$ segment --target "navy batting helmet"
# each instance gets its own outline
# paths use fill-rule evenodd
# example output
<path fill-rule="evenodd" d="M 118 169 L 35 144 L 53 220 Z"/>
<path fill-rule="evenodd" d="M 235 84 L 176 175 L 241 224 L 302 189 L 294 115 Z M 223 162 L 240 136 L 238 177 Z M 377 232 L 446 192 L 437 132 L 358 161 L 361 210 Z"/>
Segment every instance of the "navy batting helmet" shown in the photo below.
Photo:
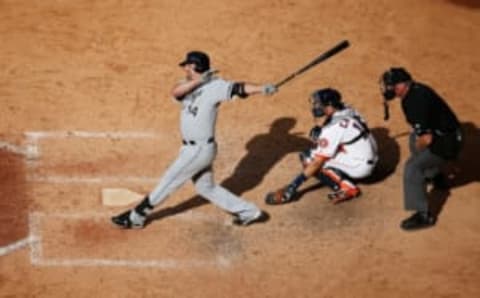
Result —
<path fill-rule="evenodd" d="M 209 57 L 206 53 L 199 51 L 192 51 L 187 53 L 185 60 L 180 63 L 179 62 L 179 66 L 184 66 L 188 64 L 194 64 L 195 66 L 194 70 L 199 73 L 202 73 L 209 70 L 210 68 L 210 61 Z"/>

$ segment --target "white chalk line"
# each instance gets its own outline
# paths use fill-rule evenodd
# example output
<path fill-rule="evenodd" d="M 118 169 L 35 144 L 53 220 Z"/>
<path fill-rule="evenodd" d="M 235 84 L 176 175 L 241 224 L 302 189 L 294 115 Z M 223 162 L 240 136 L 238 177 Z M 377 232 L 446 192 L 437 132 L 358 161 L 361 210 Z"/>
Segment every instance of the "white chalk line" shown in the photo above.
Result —
<path fill-rule="evenodd" d="M 159 138 L 161 135 L 154 132 L 136 131 L 87 131 L 73 130 L 71 131 L 30 131 L 24 133 L 27 139 L 34 141 L 45 138 L 50 138 L 59 139 L 75 137 L 80 138 L 97 138 L 120 139 Z"/>
<path fill-rule="evenodd" d="M 43 267 L 116 267 L 139 268 L 173 269 L 201 268 L 210 267 L 226 267 L 230 266 L 230 262 L 228 259 L 221 257 L 217 257 L 216 259 L 211 261 L 193 260 L 186 260 L 184 261 L 172 259 L 158 260 L 137 260 L 93 259 L 38 259 L 34 261 L 32 259 L 32 264 Z"/>
<path fill-rule="evenodd" d="M 29 236 L 25 238 L 12 243 L 2 247 L 0 247 L 0 257 L 11 253 L 15 251 L 28 246 L 32 244 L 32 243 L 37 240 L 33 237 Z"/>
<path fill-rule="evenodd" d="M 138 268 L 175 269 L 185 269 L 210 267 L 225 268 L 231 266 L 231 261 L 226 257 L 220 255 L 211 260 L 194 259 L 186 260 L 173 259 L 169 258 L 165 259 L 136 260 L 99 258 L 44 258 L 43 253 L 41 226 L 40 222 L 42 218 L 48 217 L 52 217 L 70 219 L 81 219 L 106 217 L 112 214 L 100 213 L 52 213 L 32 212 L 29 217 L 29 224 L 30 232 L 29 241 L 23 245 L 30 245 L 30 260 L 33 265 L 44 267 L 115 267 Z"/>
<path fill-rule="evenodd" d="M 21 146 L 15 145 L 5 141 L 0 141 L 0 149 L 3 149 L 13 153 L 21 155 L 25 157 L 29 160 L 35 159 L 39 157 L 39 152 L 38 148 L 39 147 L 34 144 L 30 144 L 26 146 Z"/>
<path fill-rule="evenodd" d="M 53 217 L 69 219 L 108 218 L 113 214 L 101 213 L 55 213 L 47 214 L 39 212 L 32 212 L 29 217 L 29 236 L 23 239 L 0 248 L 0 256 L 6 255 L 24 247 L 30 247 L 30 259 L 31 263 L 38 266 L 61 267 L 98 267 L 102 266 L 115 267 L 144 268 L 171 269 L 211 267 L 230 267 L 230 260 L 223 256 L 218 256 L 213 260 L 177 260 L 173 259 L 151 260 L 97 259 L 99 258 L 63 259 L 53 258 L 47 259 L 43 257 L 42 233 L 40 227 L 40 221 L 42 217 Z M 34 131 L 25 133 L 28 142 L 25 147 L 12 144 L 0 140 L 0 147 L 12 152 L 26 157 L 26 163 L 30 165 L 36 165 L 31 161 L 40 158 L 40 149 L 38 145 L 38 140 L 46 138 L 55 138 L 59 139 L 75 137 L 82 138 L 138 139 L 143 138 L 159 138 L 160 135 L 149 132 L 103 132 L 81 131 Z M 141 177 L 116 177 L 112 176 L 100 177 L 78 177 L 58 176 L 40 177 L 32 175 L 27 177 L 28 181 L 55 183 L 98 183 L 131 182 L 155 183 L 159 178 Z M 174 217 L 185 220 L 202 220 L 216 222 L 211 216 L 191 211 L 187 211 Z"/>
<path fill-rule="evenodd" d="M 116 215 L 109 212 L 57 212 L 47 213 L 35 211 L 30 214 L 30 231 L 34 231 L 34 235 L 38 235 L 38 228 L 39 224 L 37 222 L 41 219 L 46 217 L 50 218 L 67 219 L 81 220 L 88 219 L 98 220 L 103 219 L 109 219 L 111 216 Z M 171 219 L 176 219 L 188 221 L 200 221 L 218 223 L 222 220 L 219 218 L 203 212 L 189 210 L 168 218 Z M 225 223 L 225 225 L 231 225 L 230 221 L 229 223 Z"/>
<path fill-rule="evenodd" d="M 28 175 L 26 180 L 30 182 L 46 183 L 57 184 L 91 184 L 114 183 L 154 183 L 158 182 L 159 178 L 149 177 L 125 176 L 112 176 L 90 177 L 68 176 L 48 176 Z"/>

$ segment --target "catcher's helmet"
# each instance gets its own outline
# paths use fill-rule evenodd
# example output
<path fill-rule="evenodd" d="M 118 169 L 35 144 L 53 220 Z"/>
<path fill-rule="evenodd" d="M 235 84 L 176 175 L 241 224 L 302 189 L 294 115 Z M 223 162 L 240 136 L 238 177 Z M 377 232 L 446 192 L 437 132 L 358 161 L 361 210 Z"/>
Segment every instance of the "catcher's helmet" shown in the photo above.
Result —
<path fill-rule="evenodd" d="M 393 67 L 384 72 L 380 80 L 381 90 L 383 95 L 386 100 L 391 100 L 395 97 L 394 86 L 398 83 L 407 82 L 412 81 L 412 77 L 408 71 L 401 67 Z"/>
<path fill-rule="evenodd" d="M 210 68 L 210 61 L 209 57 L 206 53 L 199 51 L 192 51 L 187 53 L 185 60 L 180 63 L 179 62 L 179 66 L 184 66 L 188 64 L 194 64 L 195 66 L 194 70 L 199 73 L 202 73 L 209 70 Z"/>
<path fill-rule="evenodd" d="M 345 107 L 342 101 L 342 97 L 339 91 L 335 89 L 331 88 L 321 89 L 316 91 L 312 93 L 310 99 L 312 106 L 312 113 L 314 117 L 321 117 L 325 115 L 324 108 L 327 106 L 332 106 L 337 109 L 342 109 Z"/>

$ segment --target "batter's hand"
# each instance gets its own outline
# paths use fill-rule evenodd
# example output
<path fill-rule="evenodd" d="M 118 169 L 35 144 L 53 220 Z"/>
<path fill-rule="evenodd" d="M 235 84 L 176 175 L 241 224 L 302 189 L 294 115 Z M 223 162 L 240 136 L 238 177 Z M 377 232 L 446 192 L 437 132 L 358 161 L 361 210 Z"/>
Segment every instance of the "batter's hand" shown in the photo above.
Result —
<path fill-rule="evenodd" d="M 272 95 L 278 91 L 278 89 L 275 85 L 270 83 L 271 84 L 267 84 L 262 87 L 262 92 L 263 94 L 268 96 Z"/>

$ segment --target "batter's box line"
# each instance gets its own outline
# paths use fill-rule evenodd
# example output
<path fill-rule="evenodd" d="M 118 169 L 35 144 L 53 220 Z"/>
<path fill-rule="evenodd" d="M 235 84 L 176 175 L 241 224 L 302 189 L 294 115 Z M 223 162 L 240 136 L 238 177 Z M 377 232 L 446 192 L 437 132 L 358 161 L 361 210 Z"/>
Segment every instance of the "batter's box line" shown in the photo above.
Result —
<path fill-rule="evenodd" d="M 0 247 L 0 257 L 7 255 L 17 250 L 27 247 L 37 240 L 31 236 L 29 236 L 25 238 L 12 243 L 2 247 Z"/>
<path fill-rule="evenodd" d="M 159 134 L 154 132 L 142 131 L 89 131 L 74 130 L 70 131 L 31 131 L 23 133 L 27 139 L 33 142 L 37 141 L 40 139 L 49 138 L 60 139 L 76 137 L 79 138 L 95 138 L 118 139 L 146 139 L 159 138 L 162 136 Z"/>
<path fill-rule="evenodd" d="M 38 151 L 38 147 L 34 144 L 28 144 L 25 146 L 21 146 L 15 145 L 5 141 L 0 140 L 0 148 L 13 153 L 24 156 L 25 157 L 27 161 L 37 159 L 39 155 Z"/>
<path fill-rule="evenodd" d="M 40 161 L 41 151 L 40 140 L 45 139 L 60 139 L 75 138 L 98 139 L 158 139 L 163 137 L 163 135 L 154 132 L 144 131 L 92 131 L 73 130 L 69 131 L 28 131 L 23 133 L 26 140 L 26 145 L 24 149 L 20 147 L 16 148 L 10 144 L 9 146 L 10 150 L 14 150 L 22 154 L 26 157 L 26 165 L 30 168 L 35 168 Z M 0 149 L 2 145 L 0 141 Z"/>
<path fill-rule="evenodd" d="M 40 212 L 32 212 L 29 216 L 30 240 L 28 244 L 30 245 L 30 261 L 32 265 L 44 267 L 116 267 L 139 268 L 174 269 L 186 269 L 212 267 L 223 269 L 230 266 L 231 262 L 227 257 L 219 255 L 212 260 L 200 260 L 196 259 L 188 260 L 164 259 L 158 260 L 154 259 L 150 260 L 135 260 L 119 259 L 97 258 L 45 258 L 43 252 L 43 240 L 40 222 L 43 218 L 50 217 L 64 218 L 68 219 L 77 218 L 95 218 L 108 216 L 104 213 L 84 213 L 72 214 L 56 213 L 48 214 Z"/>
<path fill-rule="evenodd" d="M 127 183 L 148 183 L 150 184 L 158 182 L 159 178 L 151 177 L 129 176 L 110 176 L 90 177 L 68 176 L 57 175 L 53 176 L 42 176 L 31 174 L 26 177 L 27 181 L 32 182 L 42 183 L 61 184 L 90 184 Z"/>

